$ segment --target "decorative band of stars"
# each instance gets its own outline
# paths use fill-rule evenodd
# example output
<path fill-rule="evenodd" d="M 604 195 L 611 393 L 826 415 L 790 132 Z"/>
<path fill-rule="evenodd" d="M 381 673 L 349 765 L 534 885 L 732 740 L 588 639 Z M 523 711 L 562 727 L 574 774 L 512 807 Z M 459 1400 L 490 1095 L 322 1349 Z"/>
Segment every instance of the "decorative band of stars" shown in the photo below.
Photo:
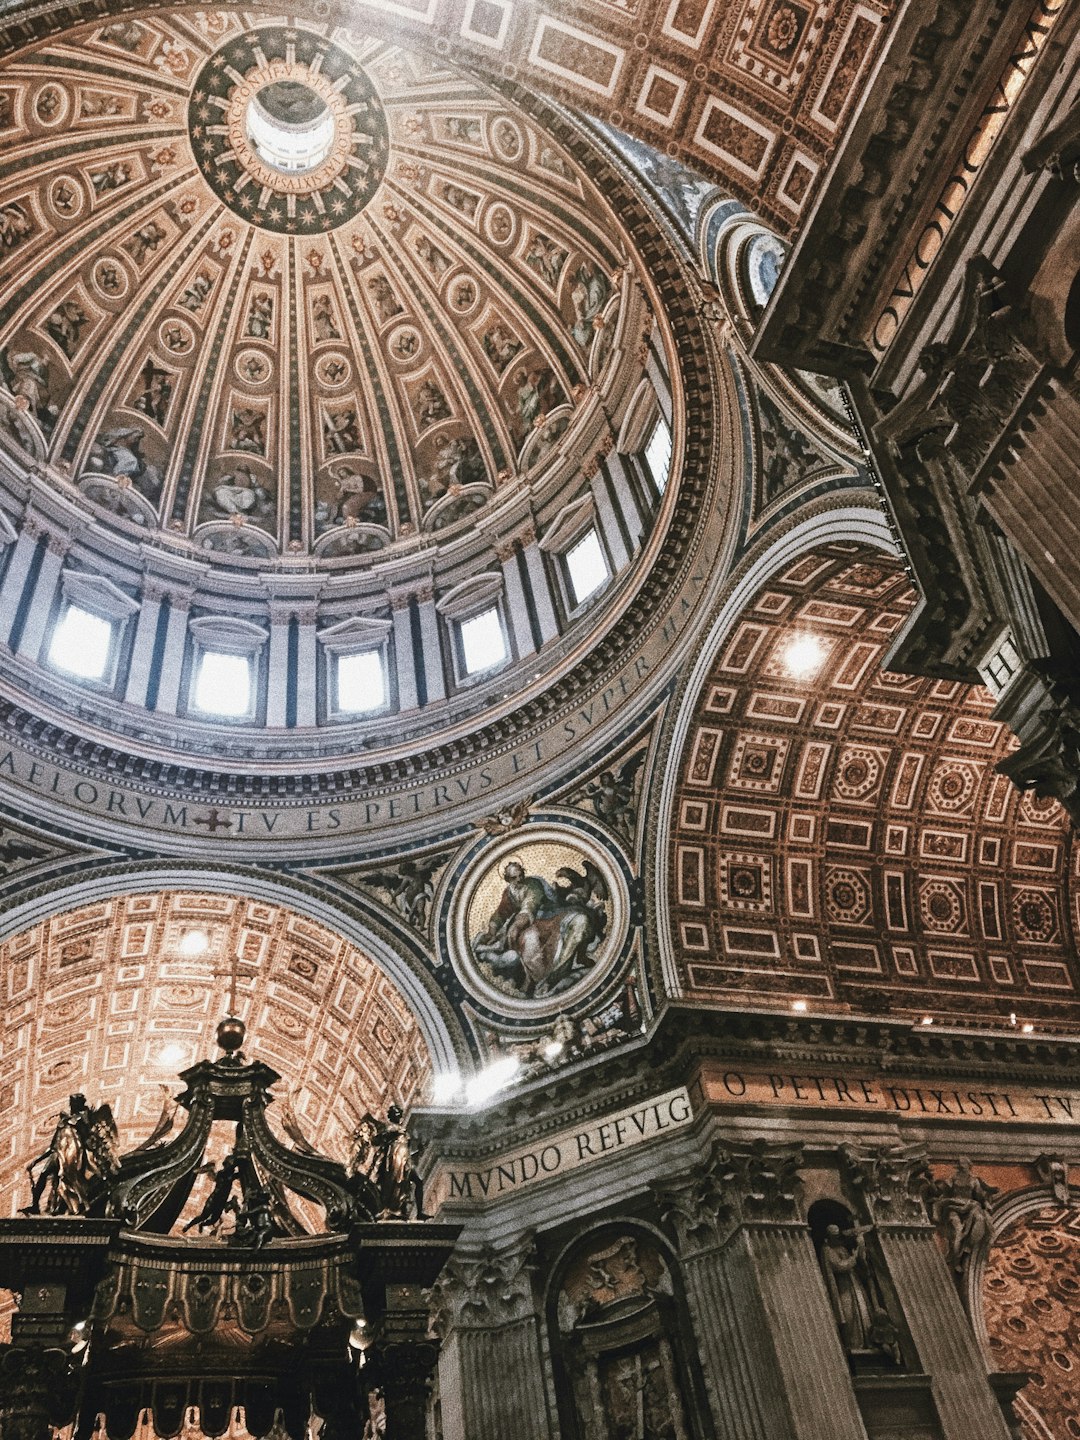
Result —
<path fill-rule="evenodd" d="M 345 51 L 328 39 L 299 29 L 265 25 L 230 40 L 204 66 L 197 77 L 189 105 L 189 127 L 195 159 L 214 192 L 243 219 L 268 231 L 311 235 L 335 229 L 362 212 L 376 191 L 386 170 L 388 131 L 384 109 L 367 75 Z M 251 122 L 253 103 L 258 116 L 276 126 L 282 145 L 281 154 L 271 154 Z"/>

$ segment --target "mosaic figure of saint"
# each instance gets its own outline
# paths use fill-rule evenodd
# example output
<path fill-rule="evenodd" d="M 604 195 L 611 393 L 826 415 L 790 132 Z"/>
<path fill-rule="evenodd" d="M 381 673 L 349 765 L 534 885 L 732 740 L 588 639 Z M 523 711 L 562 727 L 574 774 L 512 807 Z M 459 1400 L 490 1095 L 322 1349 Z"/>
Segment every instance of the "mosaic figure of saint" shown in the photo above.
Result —
<path fill-rule="evenodd" d="M 386 321 L 399 314 L 403 313 L 403 308 L 398 301 L 387 279 L 381 275 L 377 275 L 368 281 L 368 290 L 371 295 L 380 321 Z"/>
<path fill-rule="evenodd" d="M 257 291 L 251 297 L 245 324 L 245 332 L 248 337 L 263 340 L 270 340 L 273 315 L 273 298 L 269 293 Z"/>
<path fill-rule="evenodd" d="M 173 379 L 168 371 L 156 365 L 152 358 L 148 356 L 140 376 L 140 388 L 133 401 L 133 408 L 139 410 L 158 425 L 164 425 L 173 391 Z"/>
<path fill-rule="evenodd" d="M 13 249 L 29 236 L 33 230 L 33 223 L 24 208 L 17 202 L 0 207 L 0 249 Z"/>
<path fill-rule="evenodd" d="M 451 412 L 450 405 L 440 387 L 431 380 L 424 380 L 417 390 L 415 400 L 415 411 L 418 428 L 422 430 L 450 416 Z"/>
<path fill-rule="evenodd" d="M 260 455 L 265 453 L 266 443 L 266 413 L 251 406 L 241 406 L 232 411 L 228 440 L 228 448 L 249 451 Z"/>
<path fill-rule="evenodd" d="M 132 257 L 137 265 L 142 265 L 148 254 L 155 252 L 168 233 L 155 221 L 151 221 L 138 229 L 124 247 Z"/>
<path fill-rule="evenodd" d="M 330 296 L 325 293 L 316 297 L 312 305 L 312 318 L 314 334 L 317 341 L 339 340 L 341 335 L 335 320 L 332 301 Z"/>
<path fill-rule="evenodd" d="M 520 861 L 511 858 L 501 871 L 505 886 L 502 897 L 483 930 L 471 938 L 473 953 L 497 976 L 506 980 L 525 996 L 538 997 L 567 988 L 594 964 L 596 950 L 606 932 L 608 890 L 601 874 L 585 859 L 583 873 L 561 866 L 552 881 L 537 875 L 528 875 Z"/>
<path fill-rule="evenodd" d="M 55 308 L 45 319 L 44 328 L 67 357 L 71 358 L 78 346 L 82 333 L 89 321 L 87 314 L 78 303 L 70 299 L 66 299 L 59 302 Z"/>
<path fill-rule="evenodd" d="M 610 285 L 606 276 L 596 267 L 588 262 L 582 262 L 575 275 L 570 293 L 574 316 L 571 332 L 576 342 L 583 347 L 588 347 L 595 332 L 594 322 L 600 314 L 610 294 Z"/>
<path fill-rule="evenodd" d="M 46 359 L 35 350 L 6 352 L 3 367 L 8 386 L 18 405 L 33 417 L 46 430 L 50 430 L 58 414 L 56 405 L 51 403 L 49 391 L 49 368 Z"/>
<path fill-rule="evenodd" d="M 178 302 L 181 307 L 194 314 L 200 310 L 211 292 L 213 283 L 210 273 L 205 270 L 198 270 L 181 294 Z"/>
<path fill-rule="evenodd" d="M 533 235 L 524 257 L 526 263 L 541 276 L 545 283 L 553 289 L 557 286 L 560 275 L 568 257 L 568 252 L 537 230 Z"/>

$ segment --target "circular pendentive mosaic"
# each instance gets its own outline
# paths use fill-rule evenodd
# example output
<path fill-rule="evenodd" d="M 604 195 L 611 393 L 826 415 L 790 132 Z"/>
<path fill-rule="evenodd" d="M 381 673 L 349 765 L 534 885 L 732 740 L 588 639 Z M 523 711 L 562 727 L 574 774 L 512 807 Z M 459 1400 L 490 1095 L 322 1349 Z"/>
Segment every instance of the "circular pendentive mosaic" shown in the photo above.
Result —
<path fill-rule="evenodd" d="M 529 834 L 516 833 L 488 848 L 466 874 L 454 904 L 453 943 L 455 967 L 468 988 L 488 1005 L 505 1013 L 536 1015 L 561 1011 L 602 982 L 619 956 L 627 933 L 628 901 L 625 884 L 613 861 L 601 847 L 569 831 L 530 826 Z"/>
<path fill-rule="evenodd" d="M 382 105 L 366 73 L 334 42 L 306 31 L 266 25 L 231 40 L 208 61 L 197 78 L 189 106 L 189 127 L 197 163 L 215 193 L 245 220 L 277 233 L 312 234 L 336 229 L 363 211 L 384 176 L 388 150 L 388 126 Z"/>

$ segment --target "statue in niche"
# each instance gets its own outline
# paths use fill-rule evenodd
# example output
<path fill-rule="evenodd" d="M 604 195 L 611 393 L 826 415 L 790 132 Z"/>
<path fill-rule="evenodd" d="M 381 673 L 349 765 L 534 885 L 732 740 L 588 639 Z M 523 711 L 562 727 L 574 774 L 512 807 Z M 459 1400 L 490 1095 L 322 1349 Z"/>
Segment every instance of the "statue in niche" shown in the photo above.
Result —
<path fill-rule="evenodd" d="M 886 1310 L 879 1283 L 866 1254 L 865 1237 L 868 1227 L 856 1226 L 843 1232 L 837 1223 L 827 1225 L 820 1247 L 819 1256 L 829 1296 L 845 1350 L 852 1357 L 886 1355 L 895 1365 L 902 1363 L 898 1333 Z"/>
<path fill-rule="evenodd" d="M 32 1181 L 31 1200 L 21 1213 L 31 1215 L 86 1215 L 118 1168 L 117 1144 L 119 1134 L 109 1104 L 90 1106 L 82 1093 L 76 1093 L 69 1098 L 68 1109 L 59 1114 L 48 1147 L 26 1167 Z"/>
<path fill-rule="evenodd" d="M 315 337 L 317 342 L 339 340 L 341 337 L 334 314 L 333 303 L 330 296 L 325 293 L 315 298 L 312 305 L 312 318 Z"/>
<path fill-rule="evenodd" d="M 381 1207 L 378 1219 L 410 1219 L 410 1202 L 415 1206 L 415 1219 L 424 1220 L 431 1218 L 424 1210 L 422 1182 L 414 1164 L 410 1139 L 403 1123 L 404 1113 L 395 1103 L 388 1108 L 385 1120 L 380 1120 L 369 1112 L 362 1117 L 353 1134 L 351 1152 L 346 1168 L 347 1175 L 364 1175 L 374 1186 L 380 1197 Z"/>
<path fill-rule="evenodd" d="M 996 1189 L 972 1174 L 970 1159 L 960 1158 L 952 1178 L 937 1183 L 938 1194 L 934 1207 L 935 1218 L 945 1237 L 948 1264 L 958 1273 L 962 1270 L 966 1261 L 978 1254 L 990 1243 L 994 1232 L 989 1211 Z"/>

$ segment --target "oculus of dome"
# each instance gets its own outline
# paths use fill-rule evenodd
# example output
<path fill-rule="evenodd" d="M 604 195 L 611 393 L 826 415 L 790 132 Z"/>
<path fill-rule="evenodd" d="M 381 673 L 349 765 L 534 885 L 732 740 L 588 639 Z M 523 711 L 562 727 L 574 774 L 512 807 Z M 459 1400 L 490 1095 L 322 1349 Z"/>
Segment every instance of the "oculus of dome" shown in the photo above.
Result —
<path fill-rule="evenodd" d="M 196 79 L 188 111 L 189 131 L 197 164 L 213 190 L 234 212 L 261 228 L 280 233 L 312 234 L 336 229 L 362 212 L 384 177 L 388 150 L 388 128 L 384 110 L 366 73 L 334 42 L 305 31 L 265 25 L 226 44 L 206 62 Z"/>

